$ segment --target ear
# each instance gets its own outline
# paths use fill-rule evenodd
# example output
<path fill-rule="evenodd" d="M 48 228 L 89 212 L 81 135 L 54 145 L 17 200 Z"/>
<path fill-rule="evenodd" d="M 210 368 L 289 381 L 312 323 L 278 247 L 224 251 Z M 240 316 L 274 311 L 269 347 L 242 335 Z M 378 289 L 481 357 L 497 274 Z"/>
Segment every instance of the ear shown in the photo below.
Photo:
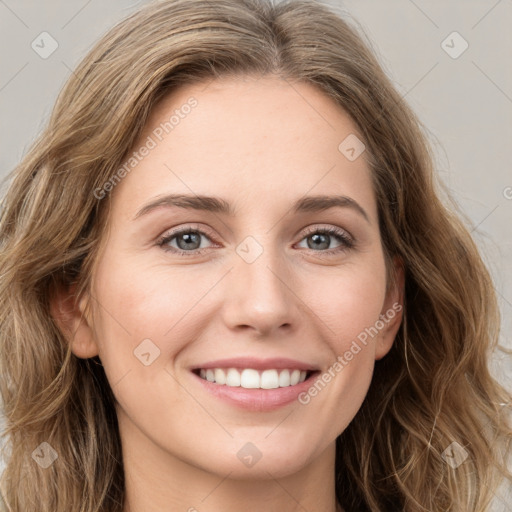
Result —
<path fill-rule="evenodd" d="M 375 359 L 378 360 L 384 357 L 390 350 L 402 321 L 404 305 L 404 294 L 405 274 L 403 262 L 397 255 L 393 259 L 394 274 L 395 276 L 394 282 L 389 283 L 380 317 L 383 327 L 379 330 L 379 334 L 376 339 L 375 354 Z"/>
<path fill-rule="evenodd" d="M 72 351 L 78 358 L 89 358 L 98 355 L 98 348 L 94 338 L 91 321 L 86 317 L 86 305 L 90 297 L 86 294 L 77 301 L 76 292 L 76 283 L 68 287 L 60 286 L 55 290 L 50 300 L 50 312 L 57 326 L 71 346 Z"/>

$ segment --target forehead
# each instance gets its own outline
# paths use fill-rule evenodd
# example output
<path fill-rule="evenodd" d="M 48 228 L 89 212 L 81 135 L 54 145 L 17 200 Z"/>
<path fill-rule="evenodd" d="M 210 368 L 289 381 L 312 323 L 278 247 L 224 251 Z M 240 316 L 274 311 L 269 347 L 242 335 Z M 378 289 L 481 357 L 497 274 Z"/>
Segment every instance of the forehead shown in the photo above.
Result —
<path fill-rule="evenodd" d="M 257 203 L 264 199 L 280 201 L 293 200 L 309 192 L 317 194 L 333 193 L 351 195 L 371 212 L 374 207 L 370 172 L 364 153 L 352 162 L 340 149 L 340 144 L 350 136 L 362 139 L 354 122 L 342 108 L 314 85 L 265 76 L 260 78 L 246 77 L 232 77 L 183 86 L 171 92 L 154 108 L 142 133 L 129 154 L 139 153 L 133 168 L 115 189 L 114 208 L 118 196 L 122 196 L 125 207 L 167 193 L 175 192 L 222 196 L 240 205 Z M 141 151 L 146 146 L 150 151 Z"/>

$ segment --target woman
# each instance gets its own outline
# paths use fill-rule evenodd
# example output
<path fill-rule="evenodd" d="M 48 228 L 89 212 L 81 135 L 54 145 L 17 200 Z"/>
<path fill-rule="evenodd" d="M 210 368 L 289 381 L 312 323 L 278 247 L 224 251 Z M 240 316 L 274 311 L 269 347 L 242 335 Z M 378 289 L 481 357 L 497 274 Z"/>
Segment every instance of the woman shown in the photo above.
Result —
<path fill-rule="evenodd" d="M 489 351 L 496 346 L 499 320 L 491 279 L 466 228 L 439 200 L 432 169 L 432 157 L 417 120 L 358 36 L 343 20 L 315 2 L 166 0 L 148 5 L 110 31 L 81 63 L 58 99 L 48 127 L 15 172 L 4 201 L 1 220 L 1 389 L 6 419 L 7 465 L 1 485 L 9 510 L 96 511 L 217 510 L 328 511 L 485 511 L 503 474 L 510 441 L 510 397 L 490 375 L 487 366 Z"/>

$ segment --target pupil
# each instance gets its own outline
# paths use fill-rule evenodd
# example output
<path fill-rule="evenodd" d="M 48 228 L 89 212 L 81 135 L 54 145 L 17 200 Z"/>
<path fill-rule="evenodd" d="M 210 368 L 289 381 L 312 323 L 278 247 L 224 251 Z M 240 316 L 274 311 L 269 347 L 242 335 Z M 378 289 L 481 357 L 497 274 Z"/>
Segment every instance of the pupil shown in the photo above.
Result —
<path fill-rule="evenodd" d="M 313 242 L 313 247 L 312 245 L 308 243 L 309 247 L 315 249 L 321 248 L 323 249 L 328 248 L 330 239 L 329 235 L 323 234 L 315 234 L 310 237 Z"/>
<path fill-rule="evenodd" d="M 193 243 L 200 245 L 200 243 L 199 236 L 195 233 L 186 233 L 184 234 L 183 234 L 177 239 L 179 248 L 182 249 L 190 249 L 190 243 L 195 244 Z M 184 244 L 180 244 L 180 240 L 184 240 Z M 198 247 L 192 247 L 194 249 Z"/>

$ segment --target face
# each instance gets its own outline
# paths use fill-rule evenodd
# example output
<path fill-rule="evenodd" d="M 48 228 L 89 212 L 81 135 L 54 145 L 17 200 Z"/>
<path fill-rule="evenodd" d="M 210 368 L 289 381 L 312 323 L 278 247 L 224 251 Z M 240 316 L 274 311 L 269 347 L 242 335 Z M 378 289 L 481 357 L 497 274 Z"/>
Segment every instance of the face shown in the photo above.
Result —
<path fill-rule="evenodd" d="M 389 351 L 400 322 L 399 287 L 387 290 L 385 262 L 370 171 L 356 139 L 358 129 L 345 112 L 315 87 L 263 76 L 259 79 L 244 77 L 186 86 L 171 93 L 155 108 L 142 136 L 133 147 L 137 161 L 111 191 L 111 212 L 88 298 L 90 309 L 80 304 L 84 317 L 76 331 L 72 349 L 80 357 L 99 355 L 115 396 L 123 445 L 160 460 L 177 461 L 216 474 L 248 479 L 260 475 L 286 476 L 334 452 L 334 441 L 356 415 L 368 390 L 375 362 Z"/>

